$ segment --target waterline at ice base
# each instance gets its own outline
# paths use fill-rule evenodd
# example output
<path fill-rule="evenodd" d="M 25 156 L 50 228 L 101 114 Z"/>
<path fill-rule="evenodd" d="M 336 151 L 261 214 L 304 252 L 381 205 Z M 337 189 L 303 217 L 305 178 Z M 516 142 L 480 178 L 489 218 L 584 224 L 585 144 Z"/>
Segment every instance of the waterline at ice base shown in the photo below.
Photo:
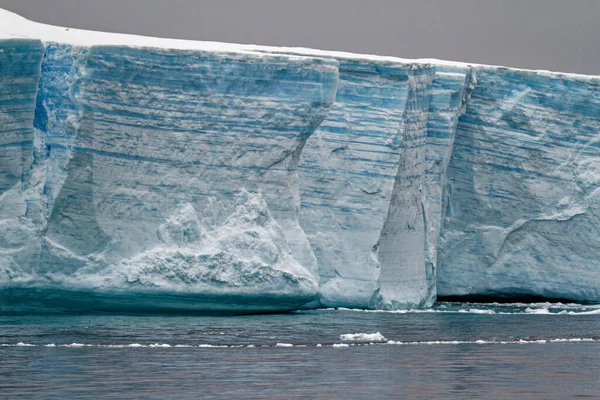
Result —
<path fill-rule="evenodd" d="M 279 312 L 303 308 L 414 309 L 431 307 L 437 298 L 490 299 L 538 298 L 600 303 L 600 77 L 430 60 L 415 60 L 304 49 L 175 40 L 85 31 L 39 24 L 0 9 L 0 311 L 118 311 L 220 313 Z"/>

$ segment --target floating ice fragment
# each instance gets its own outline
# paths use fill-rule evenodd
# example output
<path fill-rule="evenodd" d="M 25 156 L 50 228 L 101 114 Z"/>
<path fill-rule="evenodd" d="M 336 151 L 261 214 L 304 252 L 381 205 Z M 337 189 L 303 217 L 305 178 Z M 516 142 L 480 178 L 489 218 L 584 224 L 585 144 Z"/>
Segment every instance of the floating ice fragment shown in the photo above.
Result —
<path fill-rule="evenodd" d="M 354 341 L 367 342 L 371 341 L 376 342 L 386 341 L 387 339 L 379 332 L 374 333 L 364 333 L 344 334 L 340 335 L 340 339 L 344 341 Z"/>

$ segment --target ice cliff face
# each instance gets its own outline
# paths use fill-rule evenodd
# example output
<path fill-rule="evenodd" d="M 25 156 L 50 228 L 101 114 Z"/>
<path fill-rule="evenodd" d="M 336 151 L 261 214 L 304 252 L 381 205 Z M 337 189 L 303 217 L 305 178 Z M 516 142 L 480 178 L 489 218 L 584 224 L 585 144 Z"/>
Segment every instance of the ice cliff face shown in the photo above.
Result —
<path fill-rule="evenodd" d="M 419 306 L 425 296 L 425 271 L 422 251 L 423 233 L 419 185 L 423 169 L 429 86 L 433 76 L 433 69 L 426 65 L 370 63 L 341 59 L 340 64 L 340 79 L 335 103 L 329 115 L 309 140 L 301 158 L 300 167 L 301 189 L 301 224 L 307 234 L 318 262 L 321 281 L 321 303 L 326 306 L 373 307 L 398 301 L 405 305 Z M 420 245 L 397 246 L 402 242 Z M 414 174 L 418 179 L 410 180 Z"/>
<path fill-rule="evenodd" d="M 318 275 L 316 261 L 297 217 L 299 206 L 297 167 L 302 147 L 327 114 L 335 98 L 338 78 L 338 62 L 330 59 L 197 49 L 181 50 L 119 46 L 4 40 L 2 85 L 7 88 L 3 105 L 2 187 L 2 284 L 11 302 L 17 303 L 27 290 L 37 291 L 43 301 L 68 302 L 75 291 L 100 295 L 105 308 L 122 308 L 117 299 L 122 293 L 143 295 L 158 308 L 219 309 L 221 303 L 232 309 L 256 311 L 296 308 L 318 297 Z M 183 298 L 163 305 L 163 295 Z"/>
<path fill-rule="evenodd" d="M 444 186 L 447 181 L 447 170 L 454 146 L 455 135 L 459 117 L 464 113 L 467 101 L 476 83 L 476 77 L 472 68 L 467 66 L 450 66 L 438 65 L 431 90 L 429 102 L 429 116 L 427 126 L 425 172 L 423 185 L 425 190 L 423 206 L 423 213 L 425 236 L 425 268 L 427 280 L 427 293 L 426 304 L 434 303 L 437 291 L 438 242 L 441 231 L 441 223 L 444 218 L 443 199 Z"/>
<path fill-rule="evenodd" d="M 598 78 L 423 60 L 408 60 L 312 50 L 179 41 L 79 31 L 36 24 L 0 10 L 0 309 L 40 308 L 240 312 L 281 311 L 306 306 L 378 308 L 426 307 L 434 302 L 437 294 L 511 296 L 525 294 L 600 302 L 600 254 L 597 200 L 599 156 L 596 136 L 600 130 L 600 82 Z"/>
<path fill-rule="evenodd" d="M 600 301 L 599 179 L 600 153 L 600 80 L 596 77 L 572 76 L 486 67 L 476 69 L 477 83 L 457 128 L 452 158 L 448 167 L 444 227 L 439 248 L 438 294 L 443 295 L 481 295 L 504 296 L 519 294 L 580 300 Z"/>

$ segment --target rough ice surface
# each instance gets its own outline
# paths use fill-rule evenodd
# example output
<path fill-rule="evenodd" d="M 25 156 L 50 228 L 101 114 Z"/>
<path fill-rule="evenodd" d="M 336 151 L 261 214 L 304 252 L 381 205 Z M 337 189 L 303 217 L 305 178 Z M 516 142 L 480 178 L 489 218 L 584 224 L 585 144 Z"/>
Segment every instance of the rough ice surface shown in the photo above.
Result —
<path fill-rule="evenodd" d="M 301 197 L 301 224 L 308 236 L 319 265 L 321 300 L 323 306 L 372 307 L 399 300 L 408 305 L 420 306 L 426 290 L 423 254 L 420 248 L 423 232 L 418 185 L 420 180 L 409 181 L 409 174 L 422 175 L 426 120 L 428 87 L 433 75 L 432 67 L 409 64 L 375 64 L 340 59 L 340 80 L 334 105 L 328 116 L 307 143 L 300 161 Z M 419 246 L 398 246 L 398 244 L 418 241 Z M 408 224 L 414 224 L 415 230 L 409 229 Z M 402 288 L 399 293 L 394 293 L 394 288 Z"/>
<path fill-rule="evenodd" d="M 511 297 L 526 295 L 600 302 L 600 215 L 598 194 L 600 170 L 600 78 L 428 60 L 412 60 L 295 48 L 281 48 L 173 40 L 73 30 L 37 24 L 0 9 L 0 309 L 36 309 L 43 308 L 160 311 L 268 312 L 318 306 L 390 309 L 428 307 L 438 295 Z"/>
<path fill-rule="evenodd" d="M 160 308 L 220 309 L 222 303 L 233 309 L 262 311 L 296 308 L 318 296 L 318 275 L 316 261 L 298 219 L 299 205 L 297 163 L 306 141 L 327 114 L 335 98 L 338 76 L 337 61 L 329 59 L 255 53 L 112 46 L 80 46 L 5 39 L 2 85 L 6 87 L 3 114 L 2 200 L 2 283 L 10 303 L 19 303 L 21 298 L 34 291 L 46 302 L 67 303 L 79 293 L 95 293 L 102 308 L 137 308 L 113 298 L 138 294 Z M 176 298 L 163 302 L 164 295 Z"/>
<path fill-rule="evenodd" d="M 429 305 L 433 303 L 436 297 L 436 281 L 438 244 L 443 216 L 443 190 L 447 177 L 446 173 L 452 153 L 456 130 L 459 118 L 465 111 L 466 103 L 475 84 L 476 78 L 472 68 L 467 66 L 436 66 L 436 73 L 431 90 L 429 104 L 429 116 L 427 126 L 427 134 L 424 183 L 425 197 L 423 205 L 424 210 L 425 250 L 425 265 L 427 280 L 427 296 L 425 304 Z"/>
<path fill-rule="evenodd" d="M 375 333 L 364 333 L 344 334 L 340 335 L 340 339 L 344 341 L 370 342 L 375 342 L 388 341 L 379 331 Z"/>
<path fill-rule="evenodd" d="M 444 227 L 439 248 L 438 295 L 510 295 L 519 294 L 578 300 L 600 301 L 600 81 L 598 77 L 571 76 L 485 67 L 477 67 L 477 83 L 457 128 L 452 158 L 448 167 Z"/>

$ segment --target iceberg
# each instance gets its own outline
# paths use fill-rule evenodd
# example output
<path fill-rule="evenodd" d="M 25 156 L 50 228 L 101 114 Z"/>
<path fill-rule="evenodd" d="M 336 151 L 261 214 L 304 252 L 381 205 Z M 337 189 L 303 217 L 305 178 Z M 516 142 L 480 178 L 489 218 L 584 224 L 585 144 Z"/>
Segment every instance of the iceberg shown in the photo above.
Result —
<path fill-rule="evenodd" d="M 600 171 L 600 77 L 535 71 L 424 59 L 414 60 L 328 51 L 164 39 L 85 31 L 39 24 L 0 9 L 0 310 L 109 310 L 238 313 L 271 312 L 320 307 L 399 309 L 430 307 L 438 296 L 541 297 L 600 302 L 600 244 L 598 194 Z"/>

